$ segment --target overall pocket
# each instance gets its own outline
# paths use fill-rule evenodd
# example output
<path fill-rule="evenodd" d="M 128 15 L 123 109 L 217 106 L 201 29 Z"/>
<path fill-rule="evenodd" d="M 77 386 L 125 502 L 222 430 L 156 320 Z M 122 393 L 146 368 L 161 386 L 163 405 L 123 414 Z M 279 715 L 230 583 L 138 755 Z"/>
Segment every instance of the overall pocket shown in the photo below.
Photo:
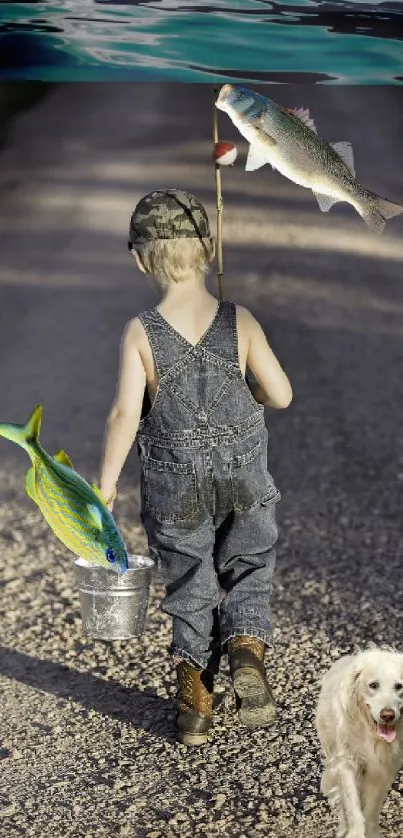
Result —
<path fill-rule="evenodd" d="M 143 472 L 144 502 L 146 510 L 161 523 L 191 523 L 196 514 L 197 506 L 197 488 L 196 471 L 192 462 L 180 463 L 156 460 L 147 456 L 143 461 Z"/>
<path fill-rule="evenodd" d="M 259 441 L 249 452 L 235 456 L 230 466 L 233 502 L 235 511 L 240 512 L 247 511 L 261 504 L 265 505 L 277 502 L 281 496 L 271 476 L 262 460 L 262 452 L 261 445 Z"/>

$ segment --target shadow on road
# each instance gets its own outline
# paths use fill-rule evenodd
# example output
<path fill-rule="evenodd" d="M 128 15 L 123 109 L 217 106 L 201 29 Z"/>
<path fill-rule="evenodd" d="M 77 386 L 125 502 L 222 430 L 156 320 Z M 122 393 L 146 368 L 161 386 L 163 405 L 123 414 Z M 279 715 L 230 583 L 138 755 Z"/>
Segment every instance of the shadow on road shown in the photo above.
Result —
<path fill-rule="evenodd" d="M 106 681 L 88 672 L 83 673 L 72 669 L 65 665 L 37 658 L 6 647 L 0 647 L 0 674 L 10 679 L 61 698 L 72 699 L 86 709 L 95 711 L 120 721 L 148 731 L 151 735 L 172 742 L 177 741 L 173 722 L 171 718 L 173 713 L 173 705 L 171 701 L 133 687 L 122 686 L 118 681 L 110 680 Z M 149 718 L 151 709 L 153 713 L 155 722 Z"/>

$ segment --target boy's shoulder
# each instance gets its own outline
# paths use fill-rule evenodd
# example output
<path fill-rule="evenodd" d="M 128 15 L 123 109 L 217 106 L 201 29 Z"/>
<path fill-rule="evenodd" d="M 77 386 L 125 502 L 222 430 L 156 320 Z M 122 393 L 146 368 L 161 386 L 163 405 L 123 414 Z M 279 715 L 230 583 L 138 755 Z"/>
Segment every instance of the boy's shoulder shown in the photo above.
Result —
<path fill-rule="evenodd" d="M 138 344 L 144 339 L 144 328 L 140 316 L 136 316 L 127 322 L 124 329 L 123 336 L 124 341 L 129 343 Z"/>
<path fill-rule="evenodd" d="M 235 305 L 235 306 L 237 314 L 238 314 L 243 317 L 253 317 L 252 313 L 250 312 L 248 308 L 245 307 L 238 304 Z"/>
<path fill-rule="evenodd" d="M 256 319 L 249 309 L 243 306 L 237 304 L 235 307 L 236 311 L 237 321 L 238 325 L 243 325 L 247 327 L 252 325 L 257 322 Z"/>

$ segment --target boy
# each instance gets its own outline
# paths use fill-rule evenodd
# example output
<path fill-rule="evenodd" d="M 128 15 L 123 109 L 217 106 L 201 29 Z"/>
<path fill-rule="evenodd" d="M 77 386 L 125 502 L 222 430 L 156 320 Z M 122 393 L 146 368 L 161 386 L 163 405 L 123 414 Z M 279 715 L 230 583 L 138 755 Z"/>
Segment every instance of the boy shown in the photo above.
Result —
<path fill-rule="evenodd" d="M 214 676 L 218 670 L 221 652 L 227 652 L 241 722 L 250 727 L 269 724 L 275 716 L 275 707 L 264 664 L 265 646 L 271 644 L 272 630 L 268 612 L 277 536 L 275 505 L 280 496 L 267 469 L 267 438 L 263 403 L 274 408 L 286 408 L 292 400 L 291 384 L 266 341 L 263 331 L 250 312 L 229 302 L 220 302 L 204 287 L 207 269 L 215 254 L 205 208 L 191 195 L 178 189 L 151 192 L 138 203 L 131 218 L 129 247 L 140 270 L 155 277 L 163 295 L 159 305 L 127 323 L 122 340 L 120 374 L 114 403 L 107 424 L 99 487 L 112 510 L 118 477 L 136 437 L 141 467 L 141 516 L 151 552 L 156 558 L 167 590 L 161 608 L 173 618 L 173 637 L 170 649 L 177 667 L 178 688 L 176 721 L 180 742 L 190 745 L 205 743 L 212 722 Z M 248 366 L 257 380 L 249 387 L 244 378 Z"/>

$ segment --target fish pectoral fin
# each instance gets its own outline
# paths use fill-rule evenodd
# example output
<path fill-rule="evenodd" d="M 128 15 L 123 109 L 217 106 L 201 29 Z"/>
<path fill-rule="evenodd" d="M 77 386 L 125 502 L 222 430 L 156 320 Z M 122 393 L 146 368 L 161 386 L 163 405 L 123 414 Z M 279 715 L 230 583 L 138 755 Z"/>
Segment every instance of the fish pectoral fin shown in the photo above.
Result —
<path fill-rule="evenodd" d="M 60 449 L 54 456 L 54 460 L 73 469 L 73 465 L 70 459 L 64 450 Z"/>
<path fill-rule="evenodd" d="M 268 163 L 267 154 L 260 146 L 250 145 L 249 151 L 247 159 L 245 166 L 245 171 L 252 171 L 257 169 Z"/>
<path fill-rule="evenodd" d="M 309 109 L 300 107 L 291 109 L 283 108 L 284 111 L 290 113 L 298 118 L 309 128 L 317 135 L 317 130 L 313 119 L 310 115 Z"/>
<path fill-rule="evenodd" d="M 102 494 L 98 486 L 94 483 L 92 485 L 93 492 L 94 491 L 97 496 L 105 506 L 107 505 L 107 501 L 106 500 Z"/>
<path fill-rule="evenodd" d="M 35 475 L 34 468 L 32 465 L 28 470 L 26 474 L 25 483 L 25 487 L 27 495 L 37 504 L 37 499 L 35 481 Z"/>
<path fill-rule="evenodd" d="M 94 524 L 96 528 L 100 531 L 102 530 L 102 516 L 100 511 L 98 507 L 94 504 L 87 504 L 87 508 Z"/>
<path fill-rule="evenodd" d="M 351 143 L 345 141 L 341 141 L 343 142 L 330 143 L 331 146 L 347 165 L 351 171 L 354 176 L 355 174 L 353 149 Z"/>
<path fill-rule="evenodd" d="M 320 208 L 322 212 L 328 212 L 333 204 L 337 203 L 338 199 L 320 193 L 313 190 L 313 193 L 317 200 Z"/>

